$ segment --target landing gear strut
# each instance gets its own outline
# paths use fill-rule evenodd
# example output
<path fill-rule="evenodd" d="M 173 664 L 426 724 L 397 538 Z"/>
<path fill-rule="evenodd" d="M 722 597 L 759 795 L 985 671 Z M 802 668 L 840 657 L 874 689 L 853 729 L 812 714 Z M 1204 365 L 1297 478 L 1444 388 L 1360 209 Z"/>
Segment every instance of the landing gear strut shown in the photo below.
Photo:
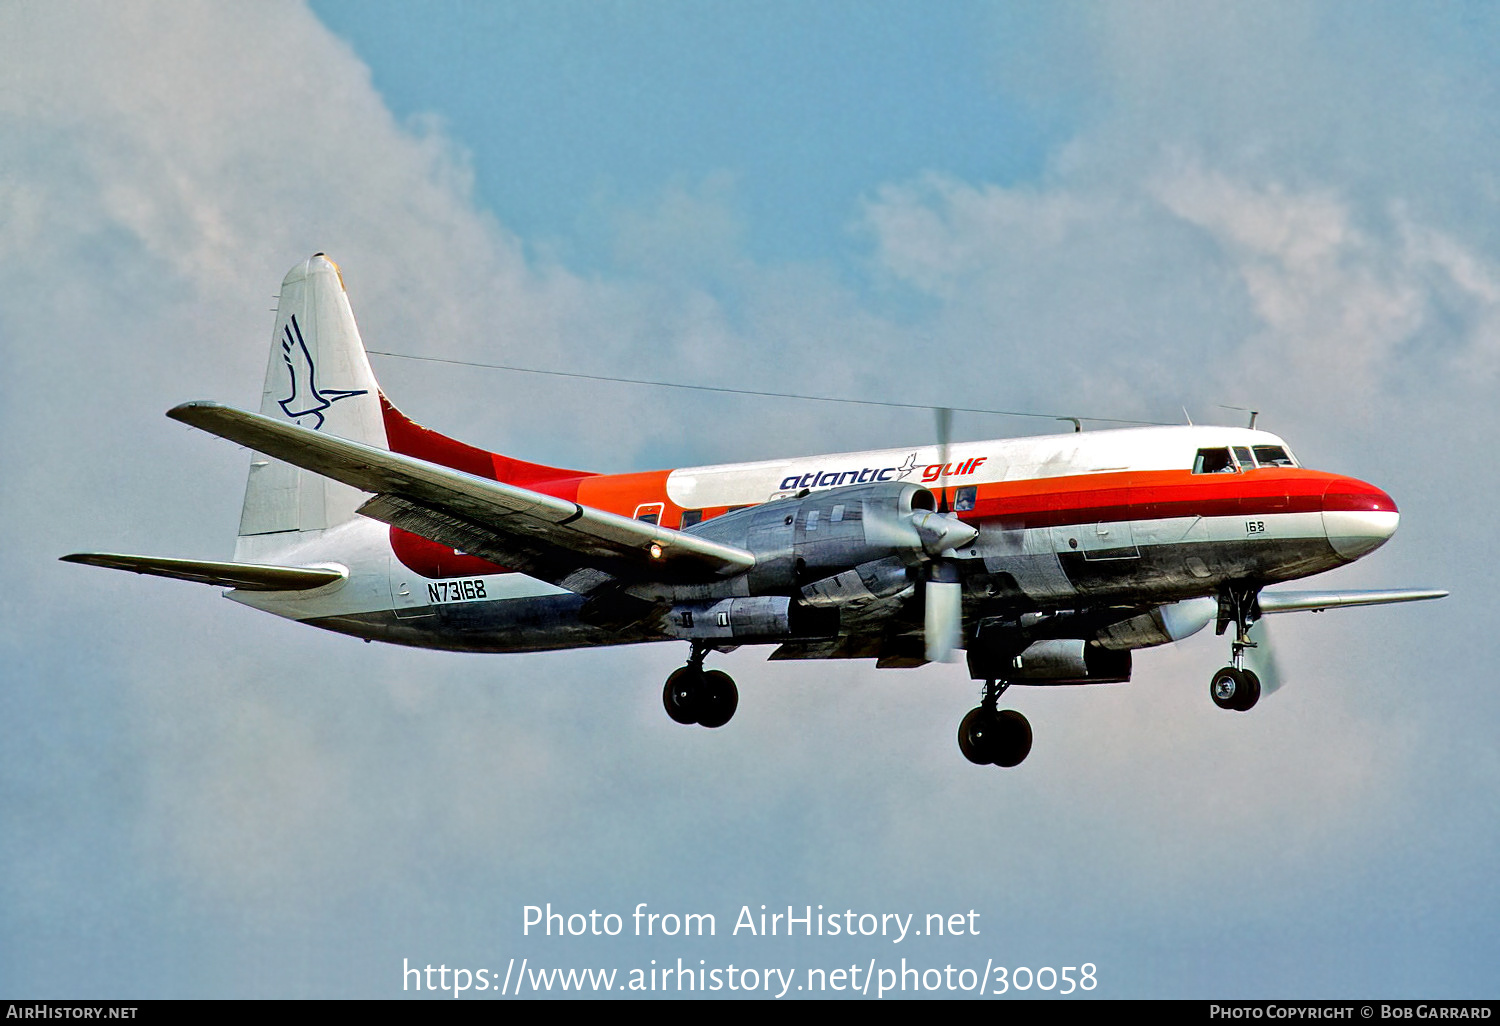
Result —
<path fill-rule="evenodd" d="M 1219 597 L 1220 606 L 1216 633 L 1222 635 L 1231 623 L 1235 626 L 1235 636 L 1231 646 L 1231 664 L 1215 672 L 1210 683 L 1210 695 L 1215 704 L 1222 709 L 1244 712 L 1256 705 L 1261 694 L 1261 685 L 1257 674 L 1243 666 L 1244 650 L 1257 647 L 1248 634 L 1249 628 L 1261 615 L 1257 598 L 1259 589 L 1230 586 Z"/>
<path fill-rule="evenodd" d="M 703 661 L 710 648 L 694 642 L 688 663 L 671 674 L 665 683 L 663 691 L 663 703 L 669 717 L 681 724 L 697 724 L 710 728 L 718 728 L 729 722 L 737 708 L 738 694 L 734 681 L 727 673 L 715 670 L 704 670 Z"/>
<path fill-rule="evenodd" d="M 965 715 L 958 730 L 959 747 L 968 761 L 980 765 L 992 764 L 1004 767 L 1016 766 L 1025 759 L 1032 746 L 1032 731 L 1028 720 L 1016 710 L 997 710 L 998 698 L 1010 685 L 1006 682 L 988 680 L 985 685 L 981 704 Z"/>

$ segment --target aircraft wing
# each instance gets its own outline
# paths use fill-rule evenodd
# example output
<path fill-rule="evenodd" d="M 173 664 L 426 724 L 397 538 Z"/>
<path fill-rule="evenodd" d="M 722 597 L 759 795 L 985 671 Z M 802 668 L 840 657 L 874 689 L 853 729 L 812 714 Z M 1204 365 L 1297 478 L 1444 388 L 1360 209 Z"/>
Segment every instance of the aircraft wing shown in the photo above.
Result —
<path fill-rule="evenodd" d="M 325 567 L 288 567 L 218 561 L 211 561 L 106 553 L 75 553 L 58 558 L 63 561 L 124 570 L 142 574 L 196 582 L 248 591 L 289 591 L 314 589 L 345 579 L 347 572 Z"/>
<path fill-rule="evenodd" d="M 1389 590 L 1346 591 L 1262 591 L 1257 599 L 1261 610 L 1265 614 L 1301 611 L 1322 611 L 1330 608 L 1384 604 L 1444 598 L 1450 593 L 1444 590 L 1395 589 Z"/>
<path fill-rule="evenodd" d="M 744 572 L 754 565 L 754 556 L 746 550 L 600 510 L 568 500 L 476 476 L 414 458 L 215 403 L 202 401 L 183 404 L 167 412 L 169 417 L 256 450 L 261 453 L 374 494 L 358 512 L 584 595 L 644 582 L 707 583 Z"/>

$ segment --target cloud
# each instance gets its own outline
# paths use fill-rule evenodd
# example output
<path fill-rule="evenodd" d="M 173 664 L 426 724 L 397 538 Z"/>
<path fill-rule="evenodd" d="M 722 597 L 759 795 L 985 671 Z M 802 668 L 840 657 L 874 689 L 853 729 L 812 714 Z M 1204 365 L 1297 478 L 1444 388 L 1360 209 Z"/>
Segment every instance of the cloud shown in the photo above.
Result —
<path fill-rule="evenodd" d="M 1385 210 L 1360 210 L 1330 191 L 1292 193 L 1277 182 L 1257 186 L 1190 169 L 1159 184 L 1160 201 L 1173 213 L 1207 233 L 1231 261 L 1262 327 L 1246 343 L 1281 373 L 1289 375 L 1305 389 L 1303 398 L 1347 396 L 1337 411 L 1348 419 L 1368 422 L 1374 411 L 1373 397 L 1392 392 L 1393 379 L 1418 372 L 1442 389 L 1459 373 L 1487 375 L 1497 307 L 1496 265 L 1439 228 L 1417 222 L 1397 205 Z"/>
<path fill-rule="evenodd" d="M 1170 388 L 1199 408 L 1215 400 L 1276 402 L 1288 418 L 1315 401 L 1327 413 L 1352 423 L 1369 424 L 1385 398 L 1410 400 L 1413 375 L 1428 393 L 1449 390 L 1457 378 L 1486 381 L 1492 373 L 1499 268 L 1490 257 L 1394 201 L 1372 208 L 1331 186 L 1296 189 L 1274 178 L 1228 174 L 1169 150 L 1136 175 L 1124 173 L 1110 192 L 1064 180 L 1049 187 L 974 185 L 939 176 L 884 188 L 867 206 L 864 219 L 879 270 L 894 282 L 938 301 L 936 318 L 970 361 L 998 362 L 977 344 L 986 332 L 1005 343 L 1008 378 L 1081 387 L 1096 407 L 1129 400 L 1100 389 L 1084 372 L 1102 361 L 1161 416 L 1171 411 Z M 1026 345 L 1031 338 L 1048 340 L 1046 347 Z"/>

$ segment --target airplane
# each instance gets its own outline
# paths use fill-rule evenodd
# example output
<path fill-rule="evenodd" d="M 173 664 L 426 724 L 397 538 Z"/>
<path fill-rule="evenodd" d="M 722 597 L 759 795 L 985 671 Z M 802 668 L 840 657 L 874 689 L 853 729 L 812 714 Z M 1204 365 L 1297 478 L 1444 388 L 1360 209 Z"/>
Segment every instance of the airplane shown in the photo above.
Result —
<path fill-rule="evenodd" d="M 1398 507 L 1381 488 L 1347 476 L 1304 468 L 1281 437 L 1252 427 L 1152 426 L 968 442 L 609 475 L 531 463 L 468 445 L 414 423 L 385 396 L 374 377 L 337 265 L 321 252 L 292 268 L 282 283 L 259 414 L 201 400 L 176 406 L 167 416 L 253 450 L 234 557 L 215 561 L 104 553 L 71 553 L 67 561 L 216 585 L 244 605 L 368 641 L 472 652 L 521 652 L 666 641 L 688 644 L 688 659 L 663 684 L 664 709 L 675 722 L 722 728 L 739 705 L 736 683 L 704 660 L 743 645 L 774 645 L 770 660 L 869 659 L 882 669 L 951 661 L 960 649 L 983 698 L 959 723 L 959 750 L 975 765 L 1018 766 L 1032 749 L 1032 730 L 1024 714 L 997 706 L 1009 686 L 1128 683 L 1134 651 L 1183 640 L 1210 625 L 1231 637 L 1229 662 L 1210 677 L 1210 698 L 1221 709 L 1246 712 L 1276 684 L 1247 665 L 1266 614 L 1441 598 L 1442 590 L 1286 591 L 1267 587 L 1347 565 L 1383 545 L 1398 527 Z"/>

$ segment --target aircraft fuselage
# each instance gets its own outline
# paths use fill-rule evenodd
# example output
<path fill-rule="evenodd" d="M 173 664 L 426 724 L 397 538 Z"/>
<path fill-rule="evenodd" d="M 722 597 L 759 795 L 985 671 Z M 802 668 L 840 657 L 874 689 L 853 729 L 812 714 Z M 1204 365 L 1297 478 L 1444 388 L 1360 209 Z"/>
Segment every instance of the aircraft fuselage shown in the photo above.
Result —
<path fill-rule="evenodd" d="M 1118 605 L 1147 606 L 1212 595 L 1228 583 L 1272 584 L 1324 572 L 1370 552 L 1392 534 L 1399 518 L 1395 504 L 1381 489 L 1356 479 L 1296 466 L 1282 439 L 1266 432 L 1235 428 L 1182 426 L 1115 430 L 952 444 L 945 454 L 931 446 L 617 475 L 577 475 L 527 483 L 527 487 L 603 510 L 697 533 L 733 509 L 791 500 L 804 493 L 788 536 L 790 558 L 842 518 L 841 496 L 869 482 L 918 484 L 932 491 L 939 506 L 978 529 L 977 538 L 954 553 L 963 585 L 965 621 L 1023 611 Z M 583 597 L 396 528 L 359 520 L 342 528 L 349 579 L 319 591 L 291 595 L 232 592 L 237 600 L 346 634 L 400 644 L 472 651 L 529 651 L 688 637 L 668 613 L 658 622 L 602 626 L 588 622 Z M 433 439 L 431 450 L 410 455 L 459 463 Z M 786 640 L 742 634 L 737 644 Z M 489 470 L 472 456 L 464 468 L 475 474 Z M 1215 471 L 1203 466 L 1203 453 L 1223 464 Z"/>

